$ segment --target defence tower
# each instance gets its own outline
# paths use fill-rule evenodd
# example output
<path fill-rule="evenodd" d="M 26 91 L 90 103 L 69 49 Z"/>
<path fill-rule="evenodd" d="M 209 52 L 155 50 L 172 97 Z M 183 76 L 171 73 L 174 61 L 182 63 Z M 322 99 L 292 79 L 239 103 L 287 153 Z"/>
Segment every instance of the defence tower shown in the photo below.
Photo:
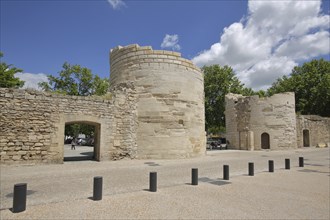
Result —
<path fill-rule="evenodd" d="M 204 90 L 204 83 L 202 71 L 190 61 L 181 57 L 180 53 L 170 51 L 154 50 L 149 46 L 140 47 L 139 45 L 135 44 L 124 47 L 119 46 L 111 50 L 110 55 L 110 69 L 111 67 L 110 82 L 111 86 L 128 83 L 133 85 L 136 94 L 137 112 L 137 131 L 136 135 L 137 149 L 137 157 L 141 159 L 146 158 L 186 158 L 193 157 L 205 154 L 205 141 Z"/>

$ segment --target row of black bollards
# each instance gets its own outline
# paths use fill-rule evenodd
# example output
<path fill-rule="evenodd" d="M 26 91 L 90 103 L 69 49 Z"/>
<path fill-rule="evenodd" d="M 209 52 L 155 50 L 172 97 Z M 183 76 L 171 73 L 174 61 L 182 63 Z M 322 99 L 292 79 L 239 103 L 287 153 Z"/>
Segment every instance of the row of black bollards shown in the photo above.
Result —
<path fill-rule="evenodd" d="M 20 184 L 15 184 L 14 186 L 13 201 L 13 205 L 12 212 L 15 213 L 21 212 L 26 210 L 26 205 L 27 187 L 27 183 L 18 183 Z"/>
<path fill-rule="evenodd" d="M 14 185 L 13 201 L 13 205 L 12 212 L 15 213 L 26 211 L 27 183 L 20 183 Z M 96 201 L 102 200 L 103 177 L 99 176 L 95 176 L 93 184 L 93 200 Z M 150 172 L 149 181 L 149 192 L 157 192 L 157 172 Z M 191 185 L 198 185 L 198 169 L 193 167 L 192 172 L 191 181 Z M 229 165 L 223 165 L 223 180 L 229 180 Z M 254 163 L 249 161 L 248 166 L 248 176 L 254 176 Z M 274 172 L 274 161 L 269 159 L 268 164 L 268 168 L 269 172 Z M 299 167 L 304 167 L 304 158 L 299 156 Z M 290 169 L 290 159 L 285 159 L 285 169 Z"/>
<path fill-rule="evenodd" d="M 158 191 L 157 190 L 157 172 L 150 172 L 149 177 L 149 191 L 154 192 Z"/>
<path fill-rule="evenodd" d="M 274 172 L 274 162 L 273 160 L 269 160 L 268 162 L 269 168 L 269 172 Z M 285 169 L 288 169 L 289 171 L 290 167 L 290 159 L 286 158 L 285 161 Z M 299 167 L 304 167 L 304 159 L 303 157 L 299 157 Z"/>
<path fill-rule="evenodd" d="M 269 172 L 274 172 L 274 161 L 273 160 L 269 160 L 268 163 L 269 168 Z"/>
<path fill-rule="evenodd" d="M 229 165 L 223 165 L 223 179 L 225 180 L 229 180 Z"/>
<path fill-rule="evenodd" d="M 299 167 L 304 167 L 304 158 L 303 157 L 299 157 Z"/>
<path fill-rule="evenodd" d="M 192 178 L 191 185 L 198 185 L 198 169 L 197 168 L 193 168 L 192 171 Z"/>
<path fill-rule="evenodd" d="M 100 176 L 96 176 L 98 177 L 94 177 L 93 188 L 93 200 L 95 201 L 102 200 L 102 194 L 103 182 L 103 178 Z"/>
<path fill-rule="evenodd" d="M 250 176 L 254 176 L 254 163 L 250 162 L 248 164 L 248 175 Z"/>

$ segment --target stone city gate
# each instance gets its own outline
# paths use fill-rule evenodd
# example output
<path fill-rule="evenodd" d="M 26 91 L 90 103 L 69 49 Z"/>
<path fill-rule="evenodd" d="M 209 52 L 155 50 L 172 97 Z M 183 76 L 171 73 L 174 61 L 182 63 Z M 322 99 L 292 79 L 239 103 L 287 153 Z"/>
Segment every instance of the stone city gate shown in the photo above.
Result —
<path fill-rule="evenodd" d="M 101 127 L 105 126 L 103 124 L 102 126 L 102 121 L 95 117 L 91 116 L 87 117 L 83 116 L 71 115 L 65 115 L 66 121 L 65 119 L 64 125 L 62 124 L 61 123 L 60 128 L 65 128 L 66 125 L 73 124 L 85 124 L 92 125 L 94 128 L 94 136 L 93 159 L 97 161 L 101 161 L 101 156 L 103 152 L 102 153 L 100 152 L 106 149 L 101 148 Z M 63 140 L 64 138 L 64 130 L 61 129 L 59 130 L 60 138 L 58 139 Z M 59 142 L 59 149 L 64 149 L 64 144 L 60 144 L 64 142 Z"/>
<path fill-rule="evenodd" d="M 134 113 L 135 104 L 133 100 L 130 100 L 129 89 L 120 86 L 115 90 L 116 94 L 110 99 L 99 97 L 87 97 L 67 96 L 45 93 L 37 91 L 29 90 L 0 89 L 1 120 L 0 133 L 0 147 L 1 162 L 10 163 L 36 163 L 40 162 L 49 163 L 62 163 L 64 156 L 64 130 L 66 124 L 81 122 L 94 125 L 96 129 L 95 158 L 97 161 L 113 159 L 120 159 L 124 157 L 136 158 L 136 146 L 134 137 L 129 134 L 135 131 L 135 120 L 136 116 Z"/>
<path fill-rule="evenodd" d="M 154 50 L 150 47 L 141 47 L 137 45 L 131 45 L 126 47 L 118 47 L 112 50 L 110 54 L 111 74 L 110 78 L 111 90 L 108 94 L 102 97 L 86 97 L 68 96 L 31 90 L 12 89 L 0 88 L 0 151 L 1 163 L 63 163 L 64 151 L 64 130 L 66 124 L 80 122 L 95 125 L 97 133 L 95 151 L 95 159 L 99 161 L 108 160 L 116 160 L 124 158 L 186 158 L 204 155 L 206 150 L 206 144 L 204 113 L 204 85 L 203 76 L 199 68 L 193 65 L 191 61 L 182 58 L 179 53 L 168 51 Z"/>

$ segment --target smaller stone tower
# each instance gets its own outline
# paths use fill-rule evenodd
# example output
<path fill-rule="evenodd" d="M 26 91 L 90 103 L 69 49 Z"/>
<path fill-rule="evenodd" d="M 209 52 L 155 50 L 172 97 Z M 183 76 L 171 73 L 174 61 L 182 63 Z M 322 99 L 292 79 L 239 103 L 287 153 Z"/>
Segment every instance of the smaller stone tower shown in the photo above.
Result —
<path fill-rule="evenodd" d="M 226 108 L 225 112 L 226 118 L 226 137 L 229 142 L 231 148 L 245 150 L 275 149 L 292 148 L 297 148 L 296 124 L 295 103 L 294 93 L 283 93 L 281 94 L 276 94 L 272 97 L 262 98 L 255 96 L 246 97 L 241 95 L 231 94 L 226 95 Z"/>

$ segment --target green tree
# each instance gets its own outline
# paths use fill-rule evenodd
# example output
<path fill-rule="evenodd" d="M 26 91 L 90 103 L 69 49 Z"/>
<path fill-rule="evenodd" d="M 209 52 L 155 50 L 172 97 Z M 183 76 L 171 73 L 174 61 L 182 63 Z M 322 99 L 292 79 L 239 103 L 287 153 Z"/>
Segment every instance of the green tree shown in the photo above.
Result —
<path fill-rule="evenodd" d="M 65 125 L 65 135 L 73 137 L 77 137 L 79 135 L 80 131 L 80 124 L 67 124 L 69 125 Z"/>
<path fill-rule="evenodd" d="M 260 91 L 254 92 L 254 94 L 259 96 L 260 97 L 266 97 L 267 96 L 267 92 L 263 90 L 258 90 Z"/>
<path fill-rule="evenodd" d="M 53 92 L 69 95 L 81 96 L 100 95 L 98 96 L 104 95 L 107 93 L 109 86 L 109 80 L 106 78 L 103 79 L 96 75 L 93 75 L 90 69 L 83 67 L 79 65 L 71 65 L 66 62 L 63 65 L 63 69 L 59 72 L 59 76 L 57 77 L 48 74 L 48 82 L 39 83 L 39 87 L 41 87 L 44 91 Z M 93 136 L 94 134 L 95 127 L 91 125 L 85 124 L 70 124 L 65 126 L 65 135 L 78 137 L 78 134 L 84 134 L 88 136 Z"/>
<path fill-rule="evenodd" d="M 314 114 L 329 117 L 330 115 L 330 62 L 323 59 L 318 60 L 314 60 L 305 63 L 301 66 L 297 66 L 293 69 L 291 74 L 278 79 L 267 91 L 268 95 L 272 95 L 277 93 L 288 92 L 295 92 L 296 111 L 302 114 Z"/>
<path fill-rule="evenodd" d="M 17 77 L 15 77 L 15 74 L 21 72 L 23 72 L 23 70 L 15 67 L 11 64 L 9 64 L 9 65 L 4 62 L 1 61 L 0 66 L 0 87 L 5 88 L 20 88 L 24 86 L 24 81 L 21 80 Z M 3 55 L 2 51 L 1 53 L 0 51 L 0 59 L 2 59 Z"/>
<path fill-rule="evenodd" d="M 245 88 L 244 86 L 235 75 L 233 70 L 231 67 L 227 66 L 222 67 L 218 65 L 214 65 L 210 66 L 205 66 L 201 68 L 204 74 L 204 81 L 205 103 L 205 110 L 206 130 L 210 133 L 217 133 L 225 130 L 225 117 L 224 113 L 225 109 L 225 95 L 229 93 L 233 93 L 247 95 L 253 95 L 255 94 L 253 90 L 249 88 Z"/>
<path fill-rule="evenodd" d="M 109 82 L 107 78 L 101 79 L 98 75 L 93 75 L 90 69 L 83 67 L 79 65 L 71 65 L 66 62 L 63 65 L 63 69 L 59 73 L 59 77 L 54 76 L 52 75 L 48 75 L 48 82 L 39 83 L 39 87 L 41 87 L 44 91 L 61 93 L 68 95 L 84 96 L 97 95 L 103 95 L 107 93 L 109 86 Z"/>
<path fill-rule="evenodd" d="M 88 137 L 93 137 L 95 133 L 95 126 L 90 125 L 86 124 L 67 124 L 69 125 L 65 125 L 65 135 L 74 137 L 78 137 L 79 134 L 84 134 Z"/>

